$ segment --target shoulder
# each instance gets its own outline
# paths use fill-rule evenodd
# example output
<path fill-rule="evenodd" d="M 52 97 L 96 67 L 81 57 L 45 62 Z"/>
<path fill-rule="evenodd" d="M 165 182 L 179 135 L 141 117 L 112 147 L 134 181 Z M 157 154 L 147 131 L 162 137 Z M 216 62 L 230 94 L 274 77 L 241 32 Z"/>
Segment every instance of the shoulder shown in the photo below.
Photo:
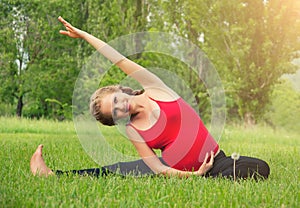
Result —
<path fill-rule="evenodd" d="M 145 92 L 147 96 L 156 100 L 161 101 L 166 101 L 166 102 L 170 101 L 174 101 L 179 99 L 181 97 L 178 94 L 168 87 L 166 86 L 164 87 L 157 87 L 145 88 Z"/>
<path fill-rule="evenodd" d="M 128 139 L 132 142 L 145 142 L 141 135 L 140 135 L 134 127 L 130 124 L 129 123 L 126 127 L 126 133 L 128 137 Z"/>

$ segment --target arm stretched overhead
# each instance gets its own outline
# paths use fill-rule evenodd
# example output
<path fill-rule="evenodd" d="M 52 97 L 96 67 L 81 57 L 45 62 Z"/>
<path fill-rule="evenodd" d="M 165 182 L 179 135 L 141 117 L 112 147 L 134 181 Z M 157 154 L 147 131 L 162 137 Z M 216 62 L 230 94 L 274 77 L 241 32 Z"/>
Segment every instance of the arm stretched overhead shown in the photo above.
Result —
<path fill-rule="evenodd" d="M 171 97 L 176 99 L 178 97 L 176 93 L 164 84 L 164 82 L 160 79 L 157 76 L 138 64 L 128 59 L 121 54 L 116 50 L 103 41 L 86 32 L 79 29 L 73 26 L 68 22 L 61 17 L 57 19 L 65 26 L 66 30 L 60 30 L 61 34 L 74 38 L 80 38 L 85 40 L 91 45 L 99 52 L 113 63 L 117 65 L 122 71 L 133 78 L 140 83 L 145 90 L 149 89 L 153 90 L 162 90 L 166 94 L 167 94 Z"/>

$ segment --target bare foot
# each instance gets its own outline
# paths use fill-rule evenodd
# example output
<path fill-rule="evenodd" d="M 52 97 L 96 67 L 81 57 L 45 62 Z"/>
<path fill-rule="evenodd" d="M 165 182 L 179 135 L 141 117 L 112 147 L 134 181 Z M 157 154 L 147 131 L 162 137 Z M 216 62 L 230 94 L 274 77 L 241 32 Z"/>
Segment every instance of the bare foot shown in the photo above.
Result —
<path fill-rule="evenodd" d="M 42 156 L 42 151 L 43 145 L 39 145 L 37 148 L 30 161 L 30 168 L 33 175 L 42 176 L 46 176 L 55 174 L 51 171 L 51 169 L 47 167 Z"/>

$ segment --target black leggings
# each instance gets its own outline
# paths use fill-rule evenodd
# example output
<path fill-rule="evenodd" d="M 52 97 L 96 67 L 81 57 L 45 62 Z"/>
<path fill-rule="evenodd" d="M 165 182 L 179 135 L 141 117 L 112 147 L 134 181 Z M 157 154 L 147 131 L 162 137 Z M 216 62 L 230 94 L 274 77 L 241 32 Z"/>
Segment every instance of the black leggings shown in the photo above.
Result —
<path fill-rule="evenodd" d="M 267 179 L 270 173 L 270 169 L 268 164 L 265 161 L 255 158 L 243 156 L 240 156 L 238 160 L 236 160 L 235 169 L 235 174 L 237 178 L 242 178 Z M 205 175 L 205 177 L 220 177 L 233 178 L 234 174 L 233 166 L 234 164 L 234 160 L 230 157 L 232 156 L 226 156 L 224 152 L 220 151 L 218 155 L 214 158 L 214 164 L 211 170 L 208 171 Z"/>
<path fill-rule="evenodd" d="M 104 166 L 100 168 L 85 169 L 79 170 L 63 171 L 57 170 L 55 171 L 57 175 L 65 174 L 69 175 L 70 174 L 87 175 L 99 177 L 100 176 L 106 176 L 110 174 L 119 174 L 123 176 L 129 175 L 136 176 L 148 176 L 154 175 L 153 171 L 141 160 L 135 160 L 137 161 L 125 162 L 120 162 L 112 165 Z M 259 178 L 264 179 L 268 178 L 270 171 L 269 165 L 264 161 L 254 158 L 242 156 L 236 161 L 235 169 L 235 173 L 237 178 L 252 178 L 257 179 Z M 227 157 L 223 151 L 220 151 L 218 155 L 214 159 L 214 164 L 212 168 L 203 177 L 220 177 L 233 178 L 233 165 L 234 161 L 231 157 Z M 161 162 L 167 165 L 164 161 L 160 158 Z"/>

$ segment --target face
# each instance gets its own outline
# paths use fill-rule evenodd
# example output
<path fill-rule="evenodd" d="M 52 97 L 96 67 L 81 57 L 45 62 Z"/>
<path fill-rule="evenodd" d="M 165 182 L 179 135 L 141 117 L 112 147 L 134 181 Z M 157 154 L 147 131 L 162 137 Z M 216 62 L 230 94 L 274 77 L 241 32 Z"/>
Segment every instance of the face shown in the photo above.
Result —
<path fill-rule="evenodd" d="M 106 95 L 102 101 L 101 109 L 102 113 L 108 115 L 112 115 L 113 118 L 117 120 L 118 119 L 128 117 L 130 114 L 130 100 L 131 96 L 125 93 L 122 93 L 121 91 L 119 92 L 118 92 Z"/>

